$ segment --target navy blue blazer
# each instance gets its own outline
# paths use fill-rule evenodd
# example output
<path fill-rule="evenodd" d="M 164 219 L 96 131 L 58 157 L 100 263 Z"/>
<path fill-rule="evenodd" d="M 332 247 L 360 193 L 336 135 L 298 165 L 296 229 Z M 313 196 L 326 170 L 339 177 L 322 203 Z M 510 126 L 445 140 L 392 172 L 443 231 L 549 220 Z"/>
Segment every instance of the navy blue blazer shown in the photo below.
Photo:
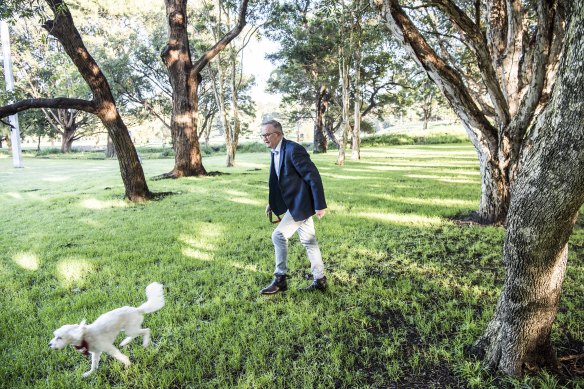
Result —
<path fill-rule="evenodd" d="M 280 151 L 280 167 L 279 180 L 273 165 L 273 158 L 270 166 L 269 185 L 269 206 L 275 214 L 280 215 L 289 210 L 294 220 L 299 221 L 307 219 L 315 214 L 315 210 L 319 210 L 327 208 L 321 177 L 305 148 L 297 143 L 283 138 Z"/>

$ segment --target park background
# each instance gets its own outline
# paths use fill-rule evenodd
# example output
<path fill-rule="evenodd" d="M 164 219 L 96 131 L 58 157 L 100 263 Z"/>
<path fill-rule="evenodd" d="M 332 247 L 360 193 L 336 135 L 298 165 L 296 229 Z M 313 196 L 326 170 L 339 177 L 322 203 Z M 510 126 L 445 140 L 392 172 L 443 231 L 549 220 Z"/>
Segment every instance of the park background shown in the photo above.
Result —
<path fill-rule="evenodd" d="M 478 156 L 457 119 L 438 92 L 414 66 L 398 69 L 409 83 L 387 91 L 385 104 L 363 121 L 360 159 L 338 162 L 338 145 L 329 141 L 327 153 L 312 154 L 325 183 L 330 213 L 316 226 L 332 286 L 326 294 L 303 295 L 293 290 L 267 299 L 256 292 L 271 278 L 273 249 L 269 239 L 272 228 L 264 216 L 269 156 L 257 137 L 260 121 L 273 116 L 283 121 L 287 137 L 301 142 L 314 152 L 314 101 L 301 89 L 282 68 L 275 79 L 256 60 L 264 51 L 243 51 L 253 59 L 235 65 L 254 69 L 241 93 L 245 106 L 235 165 L 226 168 L 225 123 L 215 116 L 208 123 L 208 141 L 202 132 L 203 163 L 212 176 L 171 180 L 154 179 L 173 168 L 174 154 L 167 125 L 133 95 L 124 80 L 135 74 L 123 67 L 129 47 L 139 48 L 142 36 L 120 34 L 129 27 L 147 26 L 151 19 L 132 20 L 112 2 L 73 3 L 72 10 L 82 20 L 81 27 L 115 89 L 152 192 L 164 194 L 143 205 L 126 201 L 116 158 L 107 155 L 107 138 L 97 121 L 90 120 L 65 151 L 60 144 L 58 126 L 48 125 L 46 114 L 39 111 L 22 114 L 24 169 L 14 169 L 6 143 L 0 151 L 0 193 L 2 197 L 2 326 L 1 385 L 13 387 L 581 387 L 582 319 L 582 232 L 579 220 L 570 241 L 569 263 L 552 339 L 567 370 L 561 374 L 544 371 L 520 379 L 489 372 L 467 352 L 492 316 L 505 276 L 502 248 L 505 231 L 502 226 L 477 224 L 470 215 L 478 209 L 481 186 Z M 87 381 L 80 378 L 89 363 L 71 348 L 57 353 L 46 346 L 53 330 L 63 324 L 89 320 L 110 309 L 143 303 L 145 286 L 155 280 L 166 285 L 167 307 L 145 318 L 153 333 L 154 346 L 143 351 L 136 340 L 126 349 L 134 365 L 125 371 L 116 361 L 103 357 L 99 372 Z M 22 87 L 2 101 L 49 92 L 88 93 L 65 56 L 30 18 L 18 26 L 15 64 Z M 310 281 L 301 245 L 293 239 L 291 284 L 297 288 Z M 168 116 L 168 102 L 155 96 L 165 91 L 144 83 L 150 103 Z M 146 1 L 140 10 L 161 13 L 161 5 Z M 201 99 L 212 107 L 217 96 L 209 88 Z M 214 80 L 220 74 L 217 60 L 205 78 Z M 23 55 L 39 44 L 39 52 Z M 395 81 L 398 71 L 387 78 Z"/>

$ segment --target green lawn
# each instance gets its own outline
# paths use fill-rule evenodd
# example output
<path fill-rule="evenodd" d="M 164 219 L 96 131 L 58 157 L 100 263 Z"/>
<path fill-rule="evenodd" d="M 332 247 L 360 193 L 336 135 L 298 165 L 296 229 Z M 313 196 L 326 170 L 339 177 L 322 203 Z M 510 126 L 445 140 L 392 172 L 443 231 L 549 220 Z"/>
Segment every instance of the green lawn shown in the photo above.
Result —
<path fill-rule="evenodd" d="M 405 146 L 363 149 L 361 161 L 347 161 L 346 167 L 336 167 L 336 152 L 313 157 L 322 174 L 329 207 L 327 216 L 315 224 L 331 288 L 325 293 L 304 294 L 295 289 L 308 284 L 309 263 L 296 236 L 291 240 L 289 292 L 265 298 L 257 292 L 271 280 L 273 265 L 272 226 L 264 215 L 267 193 L 268 153 L 237 154 L 238 168 L 225 169 L 223 155 L 204 158 L 206 170 L 229 173 L 215 177 L 149 181 L 150 190 L 175 194 L 142 205 L 125 202 L 117 161 L 25 158 L 25 169 L 14 169 L 9 156 L 0 153 L 0 387 L 49 388 L 119 387 L 146 388 L 252 387 L 257 388 L 369 387 L 428 388 L 562 387 L 584 387 L 583 378 L 560 381 L 544 373 L 521 381 L 492 376 L 466 357 L 465 350 L 479 335 L 492 314 L 505 275 L 501 260 L 504 229 L 455 224 L 449 218 L 478 209 L 480 181 L 477 157 L 469 144 Z M 155 280 L 165 285 L 166 307 L 145 317 L 145 325 L 151 329 L 153 346 L 143 349 L 139 338 L 122 350 L 134 363 L 127 371 L 119 362 L 103 354 L 99 370 L 86 380 L 80 377 L 89 367 L 89 360 L 70 347 L 58 352 L 47 347 L 53 331 L 62 325 L 95 320 L 101 313 L 125 305 L 139 305 L 145 301 L 144 287 Z M 560 355 L 582 353 L 584 334 L 584 233 L 580 222 L 571 239 L 570 258 L 562 301 L 553 336 Z M 173 159 L 146 159 L 143 164 L 148 178 L 172 170 Z"/>

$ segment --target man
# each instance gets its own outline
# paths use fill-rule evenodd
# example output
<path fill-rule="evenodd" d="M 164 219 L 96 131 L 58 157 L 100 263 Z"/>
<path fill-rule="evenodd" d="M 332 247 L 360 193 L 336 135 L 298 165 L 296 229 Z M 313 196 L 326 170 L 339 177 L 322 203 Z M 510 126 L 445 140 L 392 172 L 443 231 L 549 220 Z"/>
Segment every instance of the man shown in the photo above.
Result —
<path fill-rule="evenodd" d="M 326 203 L 320 174 L 303 146 L 284 138 L 281 124 L 274 119 L 261 124 L 261 136 L 266 146 L 272 150 L 272 158 L 269 177 L 269 203 L 266 208 L 266 213 L 271 219 L 272 213 L 278 215 L 285 214 L 272 234 L 272 239 L 275 249 L 275 269 L 273 282 L 259 292 L 263 294 L 274 294 L 287 289 L 286 273 L 287 273 L 288 240 L 294 233 L 298 231 L 300 241 L 306 249 L 310 261 L 313 278 L 312 284 L 300 290 L 311 291 L 316 290 L 325 291 L 327 287 L 327 282 L 320 250 L 315 237 L 315 230 L 312 216 L 315 215 L 320 219 L 325 215 Z"/>

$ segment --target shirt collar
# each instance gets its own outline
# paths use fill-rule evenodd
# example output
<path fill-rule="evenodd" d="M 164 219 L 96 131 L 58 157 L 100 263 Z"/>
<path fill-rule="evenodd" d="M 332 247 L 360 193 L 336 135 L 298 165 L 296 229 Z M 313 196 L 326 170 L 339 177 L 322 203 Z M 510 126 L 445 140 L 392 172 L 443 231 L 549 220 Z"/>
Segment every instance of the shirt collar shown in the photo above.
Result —
<path fill-rule="evenodd" d="M 280 153 L 282 144 L 283 138 L 282 138 L 276 147 L 271 151 L 276 152 L 278 152 L 278 154 Z"/>

